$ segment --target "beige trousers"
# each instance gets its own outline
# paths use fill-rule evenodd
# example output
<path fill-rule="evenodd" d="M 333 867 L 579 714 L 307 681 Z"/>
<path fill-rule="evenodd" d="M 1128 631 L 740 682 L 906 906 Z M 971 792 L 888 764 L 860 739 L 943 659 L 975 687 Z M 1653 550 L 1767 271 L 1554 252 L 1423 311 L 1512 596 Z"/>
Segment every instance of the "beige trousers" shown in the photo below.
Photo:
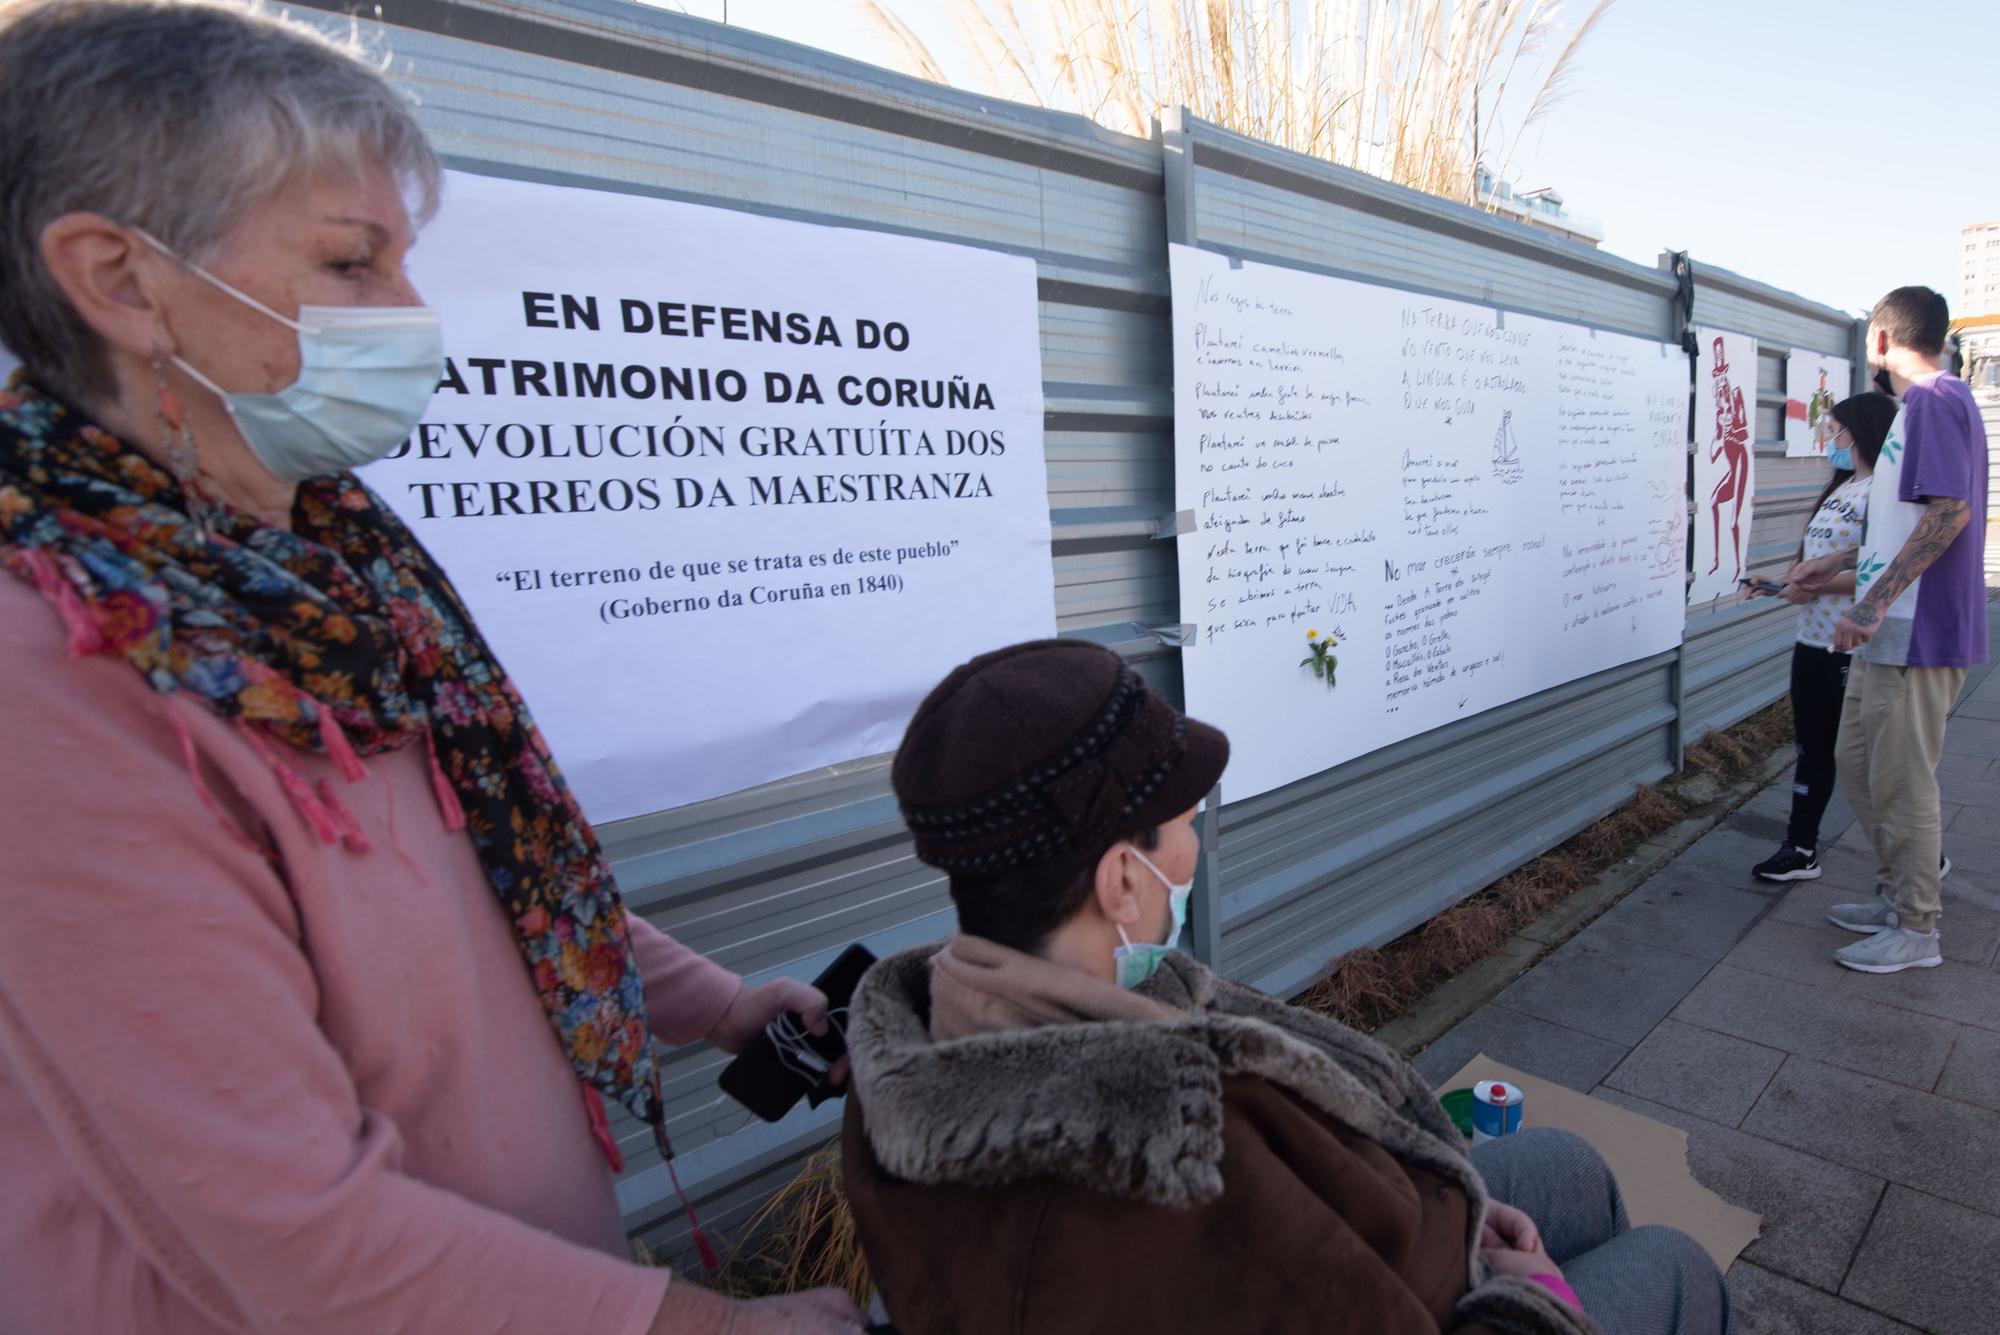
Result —
<path fill-rule="evenodd" d="M 1902 925 L 1920 931 L 1932 930 L 1940 910 L 1940 792 L 1935 772 L 1941 753 L 1947 714 L 1966 678 L 1965 668 L 1908 668 L 1869 664 L 1858 653 L 1852 661 L 1835 750 L 1840 782 L 1878 858 L 1878 886 L 1891 897 Z"/>

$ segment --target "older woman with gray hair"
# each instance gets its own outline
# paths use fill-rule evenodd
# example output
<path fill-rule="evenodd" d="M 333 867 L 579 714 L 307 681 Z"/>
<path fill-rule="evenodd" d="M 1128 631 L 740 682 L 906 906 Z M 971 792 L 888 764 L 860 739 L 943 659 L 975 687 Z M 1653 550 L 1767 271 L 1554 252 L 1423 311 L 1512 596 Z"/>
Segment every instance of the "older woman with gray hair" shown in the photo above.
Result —
<path fill-rule="evenodd" d="M 0 339 L 23 363 L 0 396 L 0 850 L 0 1256 L 0 1330 L 46 1332 L 773 1332 L 855 1331 L 861 1318 L 837 1290 L 744 1304 L 625 1260 L 608 1101 L 659 1132 L 665 1118 L 650 1037 L 738 1048 L 782 1010 L 824 1024 L 825 998 L 795 981 L 751 987 L 625 912 L 600 846 L 516 693 L 447 580 L 402 525 L 350 471 L 403 440 L 428 401 L 441 367 L 438 322 L 403 275 L 403 259 L 440 186 L 437 161 L 407 107 L 372 69 L 310 32 L 233 8 L 139 0 L 39 0 L 0 14 Z"/>

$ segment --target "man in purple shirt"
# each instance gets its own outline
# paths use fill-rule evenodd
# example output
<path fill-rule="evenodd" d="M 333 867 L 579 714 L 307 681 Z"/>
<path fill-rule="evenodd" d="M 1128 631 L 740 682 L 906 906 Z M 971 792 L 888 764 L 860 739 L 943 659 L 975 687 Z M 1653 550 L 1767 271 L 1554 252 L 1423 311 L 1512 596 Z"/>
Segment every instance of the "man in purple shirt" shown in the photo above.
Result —
<path fill-rule="evenodd" d="M 1984 662 L 1988 651 L 1984 567 L 1987 447 L 1982 420 L 1966 384 L 1940 367 L 1949 322 L 1945 298 L 1926 287 L 1903 287 L 1888 293 L 1871 312 L 1866 344 L 1869 365 L 1886 374 L 1901 404 L 1873 473 L 1866 536 L 1860 547 L 1799 564 L 1791 580 L 1811 590 L 1840 570 L 1855 569 L 1857 602 L 1835 627 L 1832 649 L 1854 653 L 1836 748 L 1840 780 L 1878 857 L 1877 895 L 1867 903 L 1836 905 L 1828 914 L 1836 925 L 1869 937 L 1834 952 L 1838 963 L 1863 972 L 1886 973 L 1943 963 L 1935 922 L 1940 912 L 1939 791 L 1935 775 L 1949 710 L 1971 666 Z"/>

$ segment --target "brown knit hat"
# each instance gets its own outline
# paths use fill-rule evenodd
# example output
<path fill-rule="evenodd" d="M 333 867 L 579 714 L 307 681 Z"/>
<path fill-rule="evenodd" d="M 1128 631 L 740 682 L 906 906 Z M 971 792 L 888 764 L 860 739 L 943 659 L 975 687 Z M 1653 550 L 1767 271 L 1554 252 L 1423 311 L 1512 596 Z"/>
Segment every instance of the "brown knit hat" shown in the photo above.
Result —
<path fill-rule="evenodd" d="M 1112 650 L 1087 641 L 1050 639 L 1019 644 L 978 657 L 951 672 L 918 707 L 892 767 L 892 784 L 921 860 L 952 875 L 983 878 L 1034 866 L 1058 875 L 1091 866 L 1116 842 L 1162 823 L 1191 807 L 1213 787 L 1227 763 L 1228 741 L 1218 729 L 1183 716 L 1141 680 Z"/>

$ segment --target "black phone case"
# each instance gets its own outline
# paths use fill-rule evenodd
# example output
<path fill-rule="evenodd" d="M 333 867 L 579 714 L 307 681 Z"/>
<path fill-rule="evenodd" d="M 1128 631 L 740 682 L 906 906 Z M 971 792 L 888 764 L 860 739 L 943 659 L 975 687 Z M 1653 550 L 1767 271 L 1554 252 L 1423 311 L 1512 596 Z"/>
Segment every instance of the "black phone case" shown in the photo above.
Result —
<path fill-rule="evenodd" d="M 811 1080 L 786 1066 L 768 1033 L 762 1033 L 719 1074 L 718 1083 L 723 1091 L 764 1120 L 774 1123 L 786 1115 L 801 1097 L 809 1097 L 815 1107 L 840 1091 L 823 1079 Z M 812 984 L 825 994 L 832 1009 L 846 1008 L 862 976 L 875 961 L 875 956 L 860 944 L 850 945 Z M 845 1039 L 838 1027 L 830 1024 L 826 1034 L 806 1039 L 807 1046 L 830 1064 L 846 1052 Z M 793 1022 L 803 1024 L 800 1016 L 790 1012 Z"/>

